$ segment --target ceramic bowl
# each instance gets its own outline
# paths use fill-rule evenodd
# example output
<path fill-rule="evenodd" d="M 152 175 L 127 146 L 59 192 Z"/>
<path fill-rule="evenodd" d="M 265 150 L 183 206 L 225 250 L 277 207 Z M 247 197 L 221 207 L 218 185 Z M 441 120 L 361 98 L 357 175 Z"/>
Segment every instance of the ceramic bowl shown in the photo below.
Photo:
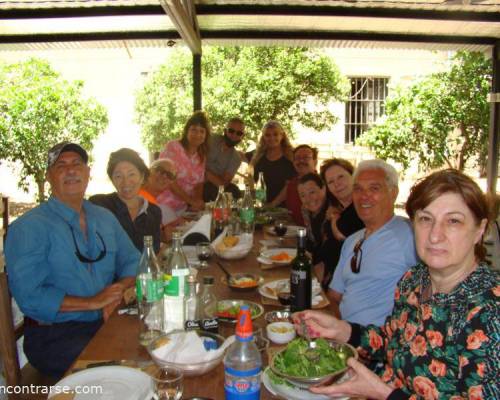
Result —
<path fill-rule="evenodd" d="M 266 328 L 267 336 L 273 343 L 280 344 L 285 344 L 292 340 L 296 335 L 294 327 L 290 322 L 274 322 L 269 324 L 268 324 Z"/>

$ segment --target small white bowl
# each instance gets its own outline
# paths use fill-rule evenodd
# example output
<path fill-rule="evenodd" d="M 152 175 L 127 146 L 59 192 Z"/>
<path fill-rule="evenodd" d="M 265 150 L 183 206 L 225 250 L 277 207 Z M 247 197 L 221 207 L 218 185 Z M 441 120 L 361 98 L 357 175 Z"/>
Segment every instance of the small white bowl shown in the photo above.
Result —
<path fill-rule="evenodd" d="M 267 325 L 266 330 L 268 338 L 273 342 L 277 344 L 285 344 L 295 338 L 296 334 L 293 324 L 286 322 L 274 322 Z"/>

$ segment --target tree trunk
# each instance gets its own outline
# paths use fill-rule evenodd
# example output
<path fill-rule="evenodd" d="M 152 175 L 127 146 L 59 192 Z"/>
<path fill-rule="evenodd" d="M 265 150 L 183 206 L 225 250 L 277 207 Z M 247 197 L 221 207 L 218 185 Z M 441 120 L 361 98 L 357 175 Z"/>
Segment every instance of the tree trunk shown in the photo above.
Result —
<path fill-rule="evenodd" d="M 463 171 L 465 166 L 466 158 L 466 154 L 468 150 L 469 142 L 469 138 L 465 127 L 463 123 L 461 123 L 460 126 L 460 133 L 464 140 L 463 144 L 459 152 L 458 163 L 457 168 L 459 171 Z"/>
<path fill-rule="evenodd" d="M 38 189 L 38 202 L 41 203 L 44 201 L 45 201 L 45 194 L 44 190 L 45 184 L 45 179 L 39 180 L 37 179 L 36 181 Z"/>

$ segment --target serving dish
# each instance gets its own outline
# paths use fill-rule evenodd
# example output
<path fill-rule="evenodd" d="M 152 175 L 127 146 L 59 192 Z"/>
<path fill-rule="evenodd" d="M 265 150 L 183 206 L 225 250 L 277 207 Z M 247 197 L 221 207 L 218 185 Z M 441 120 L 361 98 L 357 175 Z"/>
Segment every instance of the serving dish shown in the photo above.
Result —
<path fill-rule="evenodd" d="M 230 275 L 229 281 L 226 275 L 221 278 L 222 282 L 227 285 L 232 289 L 236 291 L 250 291 L 254 290 L 262 284 L 264 280 L 262 276 L 256 274 L 248 273 L 235 273 Z"/>
<path fill-rule="evenodd" d="M 251 301 L 238 299 L 221 300 L 217 302 L 217 315 L 220 321 L 227 322 L 235 323 L 237 319 L 239 308 L 243 305 L 248 305 L 250 310 L 251 318 L 253 320 L 259 317 L 263 314 L 264 309 L 261 305 Z"/>
<path fill-rule="evenodd" d="M 296 335 L 293 323 L 282 321 L 274 322 L 267 325 L 266 328 L 267 337 L 273 342 L 277 344 L 285 344 L 289 342 L 294 339 Z"/>
<path fill-rule="evenodd" d="M 259 288 L 259 293 L 263 296 L 274 300 L 278 300 L 277 293 L 284 292 L 290 292 L 290 279 L 279 279 L 262 284 Z M 319 282 L 316 278 L 312 278 L 312 297 L 319 295 L 321 292 L 321 286 Z"/>
<path fill-rule="evenodd" d="M 292 315 L 291 311 L 285 310 L 273 310 L 275 311 L 270 311 L 266 313 L 264 317 L 267 323 L 280 322 L 292 322 L 291 315 Z"/>
<path fill-rule="evenodd" d="M 301 388 L 307 388 L 313 385 L 317 385 L 327 383 L 332 383 L 343 377 L 348 370 L 347 365 L 332 372 L 316 376 L 302 376 L 289 374 L 281 370 L 278 365 L 280 364 L 279 359 L 283 359 L 285 352 L 299 340 L 305 341 L 305 339 L 296 339 L 288 344 L 286 348 L 280 350 L 274 354 L 269 365 L 273 373 L 295 385 Z M 344 363 L 351 357 L 358 358 L 358 353 L 354 347 L 346 343 L 341 343 L 334 340 L 324 339 L 328 346 L 332 348 L 344 359 Z M 302 363 L 306 363 L 307 360 L 304 354 L 298 352 L 294 358 L 288 358 L 288 363 L 293 363 L 293 360 L 297 360 Z M 319 361 L 310 361 L 311 365 L 321 365 L 321 358 L 323 356 L 319 349 L 319 340 L 318 338 L 316 348 L 320 353 Z"/>
<path fill-rule="evenodd" d="M 182 370 L 183 374 L 186 376 L 200 376 L 214 369 L 222 360 L 224 356 L 224 351 L 219 356 L 207 361 L 199 362 L 195 363 L 191 362 L 187 363 L 175 362 L 168 362 L 156 356 L 154 351 L 165 344 L 165 340 L 169 338 L 170 335 L 177 332 L 173 332 L 168 334 L 162 335 L 151 342 L 147 347 L 149 354 L 157 366 L 167 366 L 172 365 Z M 225 339 L 220 335 L 214 333 L 203 331 L 197 331 L 201 339 L 208 338 L 208 339 L 216 342 L 218 349 L 224 343 Z"/>
<path fill-rule="evenodd" d="M 268 260 L 274 264 L 279 265 L 286 265 L 290 264 L 292 260 L 296 257 L 297 251 L 296 249 L 288 248 L 271 248 L 273 249 L 268 249 L 261 252 L 261 256 Z"/>

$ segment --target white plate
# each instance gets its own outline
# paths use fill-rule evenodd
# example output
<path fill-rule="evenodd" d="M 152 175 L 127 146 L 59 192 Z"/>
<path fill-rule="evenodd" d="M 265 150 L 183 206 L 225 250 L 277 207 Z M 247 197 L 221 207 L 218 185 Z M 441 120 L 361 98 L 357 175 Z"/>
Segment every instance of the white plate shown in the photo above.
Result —
<path fill-rule="evenodd" d="M 61 394 L 63 386 L 74 388 L 78 386 L 80 391 L 84 391 L 89 393 L 77 393 L 73 399 L 77 400 L 149 400 L 152 395 L 152 385 L 151 378 L 145 373 L 139 370 L 131 368 L 119 366 L 107 366 L 101 367 L 90 368 L 73 374 L 66 377 L 54 385 L 49 399 L 56 395 L 57 386 Z"/>
<path fill-rule="evenodd" d="M 274 249 L 269 249 L 261 252 L 261 256 L 267 259 L 271 262 L 277 265 L 287 265 L 296 257 L 297 251 L 296 249 L 286 248 L 272 248 Z M 283 252 L 289 255 L 290 259 L 286 261 L 278 261 L 271 259 L 271 257 L 278 254 Z"/>
<path fill-rule="evenodd" d="M 278 385 L 273 383 L 268 375 L 269 367 L 267 367 L 264 371 L 262 375 L 262 382 L 268 391 L 274 395 L 280 396 L 285 399 L 292 400 L 328 400 L 331 398 L 324 395 L 316 394 L 304 389 L 299 388 L 294 386 L 282 385 Z M 342 400 L 348 400 L 348 397 L 339 397 L 335 399 Z"/>
<path fill-rule="evenodd" d="M 270 299 L 277 300 L 276 292 L 283 291 L 289 291 L 289 279 L 281 279 L 279 280 L 271 281 L 259 286 L 258 290 L 261 295 Z M 312 278 L 312 293 L 313 297 L 319 295 L 321 292 L 321 286 L 319 282 L 316 278 Z M 280 288 L 280 290 L 275 289 Z"/>
<path fill-rule="evenodd" d="M 295 238 L 297 235 L 298 229 L 304 227 L 292 225 L 287 225 L 287 231 L 284 236 L 284 237 L 289 238 Z M 265 227 L 265 231 L 269 234 L 276 236 L 276 234 L 274 230 L 274 226 L 270 225 Z"/>

